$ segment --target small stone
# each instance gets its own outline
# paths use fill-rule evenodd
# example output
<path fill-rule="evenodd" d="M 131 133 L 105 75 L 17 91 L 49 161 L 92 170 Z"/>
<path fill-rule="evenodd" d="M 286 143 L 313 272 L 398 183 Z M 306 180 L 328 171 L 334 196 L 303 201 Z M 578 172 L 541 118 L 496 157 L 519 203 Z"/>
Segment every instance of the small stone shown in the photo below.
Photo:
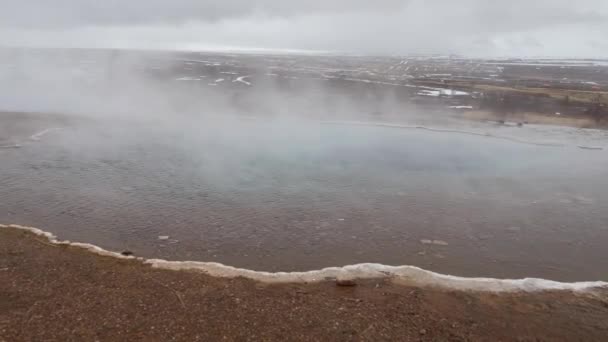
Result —
<path fill-rule="evenodd" d="M 420 335 L 425 335 L 427 333 L 426 329 L 422 329 L 419 331 Z"/>
<path fill-rule="evenodd" d="M 161 240 L 168 240 L 169 238 L 169 236 L 158 236 L 158 239 Z"/>
<path fill-rule="evenodd" d="M 132 256 L 133 254 L 134 253 L 128 250 L 124 251 L 123 252 L 122 250 L 121 255 L 126 256 Z"/>
<path fill-rule="evenodd" d="M 480 240 L 487 240 L 493 238 L 493 235 L 492 234 L 484 233 L 480 233 L 482 234 L 478 234 L 477 237 Z"/>
<path fill-rule="evenodd" d="M 336 285 L 342 287 L 352 287 L 357 286 L 357 284 L 355 280 L 349 279 L 337 279 L 336 281 Z"/>

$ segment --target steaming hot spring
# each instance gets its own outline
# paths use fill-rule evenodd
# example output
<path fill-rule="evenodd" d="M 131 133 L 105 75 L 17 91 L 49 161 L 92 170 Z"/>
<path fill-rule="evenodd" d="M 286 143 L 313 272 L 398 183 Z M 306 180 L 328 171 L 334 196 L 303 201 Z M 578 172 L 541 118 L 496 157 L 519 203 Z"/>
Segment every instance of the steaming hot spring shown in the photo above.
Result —
<path fill-rule="evenodd" d="M 134 122 L 120 119 L 44 124 L 32 132 L 34 138 L 21 141 L 22 148 L 2 149 L 1 197 L 12 199 L 0 202 L 0 222 L 17 222 L 50 230 L 63 239 L 91 242 L 111 250 L 129 250 L 137 255 L 174 260 L 212 261 L 243 268 L 268 271 L 297 271 L 370 262 L 391 265 L 414 265 L 430 270 L 458 275 L 519 278 L 530 276 L 562 280 L 606 279 L 607 258 L 601 258 L 608 235 L 607 182 L 603 182 L 608 159 L 599 157 L 597 151 L 535 143 L 534 139 L 515 139 L 451 130 L 431 130 L 420 127 L 296 119 L 259 119 L 220 116 L 195 119 L 145 120 Z"/>

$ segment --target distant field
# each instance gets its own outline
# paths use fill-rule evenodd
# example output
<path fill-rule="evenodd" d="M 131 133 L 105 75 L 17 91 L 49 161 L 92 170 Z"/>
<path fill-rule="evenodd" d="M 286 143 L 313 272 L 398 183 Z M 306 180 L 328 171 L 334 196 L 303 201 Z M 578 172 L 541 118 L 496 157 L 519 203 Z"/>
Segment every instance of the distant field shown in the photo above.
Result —
<path fill-rule="evenodd" d="M 194 111 L 201 106 L 228 104 L 241 113 L 262 112 L 269 115 L 281 115 L 288 107 L 289 115 L 302 115 L 319 117 L 363 115 L 407 117 L 413 105 L 435 115 L 456 109 L 471 108 L 530 117 L 531 112 L 539 115 L 526 121 L 558 122 L 579 127 L 588 125 L 591 119 L 595 126 L 607 127 L 608 123 L 608 61 L 598 60 L 504 59 L 476 59 L 454 56 L 375 56 L 230 54 L 195 52 L 92 50 L 22 50 L 0 49 L 1 83 L 13 85 L 9 91 L 0 93 L 0 111 L 38 112 L 42 111 L 63 112 L 81 111 L 83 100 L 99 101 L 88 104 L 90 108 L 114 111 L 131 106 L 134 100 L 115 95 L 137 86 L 143 103 L 150 104 L 152 99 L 158 101 L 150 109 L 158 110 L 167 105 L 165 110 Z M 291 105 L 272 106 L 277 101 L 266 101 L 269 93 Z M 102 92 L 114 101 L 103 100 Z M 51 97 L 48 88 L 54 89 Z"/>
<path fill-rule="evenodd" d="M 562 89 L 549 88 L 507 87 L 503 87 L 491 85 L 473 85 L 472 87 L 481 91 L 510 92 L 533 95 L 546 96 L 559 100 L 564 100 L 568 96 L 570 101 L 585 103 L 594 103 L 598 102 L 608 104 L 608 92 L 602 91 L 586 91 Z"/>

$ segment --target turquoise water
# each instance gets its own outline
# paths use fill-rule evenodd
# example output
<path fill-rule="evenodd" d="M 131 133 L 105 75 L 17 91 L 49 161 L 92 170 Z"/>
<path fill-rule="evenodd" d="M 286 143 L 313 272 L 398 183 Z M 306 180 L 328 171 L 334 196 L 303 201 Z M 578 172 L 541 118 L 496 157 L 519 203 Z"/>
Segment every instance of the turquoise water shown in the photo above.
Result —
<path fill-rule="evenodd" d="M 343 125 L 325 125 L 294 121 L 275 122 L 182 120 L 166 122 L 95 122 L 71 126 L 23 148 L 0 153 L 0 222 L 30 225 L 49 230 L 66 239 L 94 243 L 113 250 L 130 250 L 143 256 L 180 260 L 214 261 L 250 269 L 279 271 L 306 270 L 364 262 L 417 266 L 436 271 L 464 276 L 521 277 L 533 276 L 559 280 L 608 280 L 608 260 L 604 251 L 608 241 L 608 167 L 604 152 L 530 145 L 486 137 L 408 129 Z M 422 240 L 438 240 L 446 243 L 430 244 Z"/>

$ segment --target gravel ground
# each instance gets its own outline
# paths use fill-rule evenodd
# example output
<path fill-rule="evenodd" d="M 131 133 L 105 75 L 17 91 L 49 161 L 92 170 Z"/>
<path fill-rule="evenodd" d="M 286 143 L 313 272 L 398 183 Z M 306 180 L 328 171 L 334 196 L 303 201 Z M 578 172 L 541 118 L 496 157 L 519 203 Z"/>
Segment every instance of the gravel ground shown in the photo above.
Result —
<path fill-rule="evenodd" d="M 465 292 L 442 289 L 412 287 L 394 284 L 389 280 L 373 280 L 359 281 L 353 286 L 340 286 L 330 281 L 313 284 L 265 284 L 243 279 L 221 279 L 194 272 L 179 272 L 154 269 L 135 260 L 125 260 L 99 256 L 78 248 L 52 245 L 43 238 L 19 230 L 1 229 L 0 234 L 0 341 L 200 341 L 223 340 L 350 340 L 499 341 L 605 341 L 608 333 L 608 291 L 580 294 L 565 292 L 519 293 L 498 294 Z"/>

